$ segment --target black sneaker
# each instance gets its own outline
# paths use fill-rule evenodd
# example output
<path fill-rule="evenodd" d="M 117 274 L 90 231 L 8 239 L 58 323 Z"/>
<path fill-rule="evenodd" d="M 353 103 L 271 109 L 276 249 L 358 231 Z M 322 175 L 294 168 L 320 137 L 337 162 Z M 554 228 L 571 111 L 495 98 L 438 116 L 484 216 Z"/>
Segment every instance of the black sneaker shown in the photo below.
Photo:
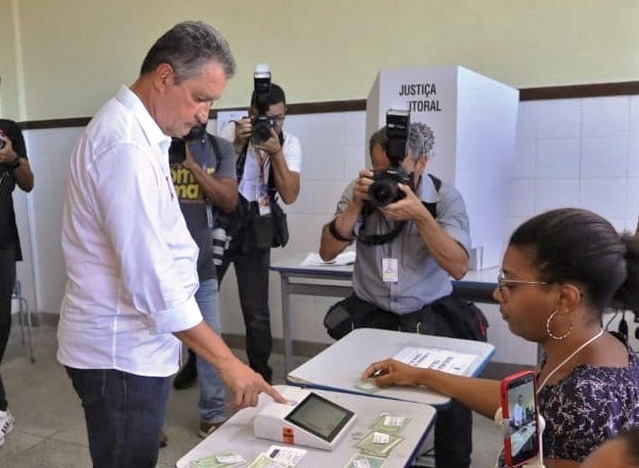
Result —
<path fill-rule="evenodd" d="M 197 380 L 197 370 L 195 356 L 190 350 L 189 353 L 189 357 L 187 361 L 180 371 L 176 375 L 174 379 L 173 384 L 174 389 L 179 390 L 191 388 L 195 384 Z"/>

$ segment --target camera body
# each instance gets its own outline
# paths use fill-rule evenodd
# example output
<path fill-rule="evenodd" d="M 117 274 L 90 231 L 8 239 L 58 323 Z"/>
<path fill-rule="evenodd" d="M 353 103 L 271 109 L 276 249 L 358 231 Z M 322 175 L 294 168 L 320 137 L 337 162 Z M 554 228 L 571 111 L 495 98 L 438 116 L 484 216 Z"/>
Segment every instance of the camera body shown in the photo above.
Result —
<path fill-rule="evenodd" d="M 252 127 L 251 142 L 255 144 L 260 144 L 266 142 L 271 136 L 271 129 L 277 125 L 277 120 L 266 115 L 269 108 L 269 98 L 271 86 L 271 74 L 266 64 L 258 64 L 254 76 L 254 85 L 255 107 L 258 115 L 251 120 Z"/>
<path fill-rule="evenodd" d="M 410 185 L 410 176 L 401 165 L 396 166 L 392 166 L 384 170 L 375 171 L 373 177 L 374 182 L 369 189 L 369 199 L 374 207 L 383 207 L 387 205 L 398 201 L 405 197 L 405 194 L 398 188 L 397 184 L 400 183 Z"/>
<path fill-rule="evenodd" d="M 203 140 L 206 136 L 206 126 L 202 125 L 203 126 L 194 127 L 187 135 L 182 138 L 173 137 L 169 150 L 169 164 L 180 164 L 186 159 L 186 145 L 194 141 Z"/>
<path fill-rule="evenodd" d="M 369 190 L 369 199 L 374 207 L 383 207 L 387 205 L 398 201 L 405 197 L 404 193 L 398 188 L 397 184 L 400 183 L 410 185 L 410 176 L 401 165 L 406 155 L 406 147 L 410 122 L 410 113 L 406 110 L 396 110 L 390 109 L 386 115 L 386 131 L 387 139 L 386 152 L 391 164 L 387 169 L 379 171 L 375 171 L 373 178 L 374 181 Z"/>
<path fill-rule="evenodd" d="M 271 129 L 276 127 L 277 123 L 277 119 L 264 115 L 259 115 L 251 120 L 252 129 L 251 138 L 251 142 L 259 144 L 265 142 L 271 138 Z"/>

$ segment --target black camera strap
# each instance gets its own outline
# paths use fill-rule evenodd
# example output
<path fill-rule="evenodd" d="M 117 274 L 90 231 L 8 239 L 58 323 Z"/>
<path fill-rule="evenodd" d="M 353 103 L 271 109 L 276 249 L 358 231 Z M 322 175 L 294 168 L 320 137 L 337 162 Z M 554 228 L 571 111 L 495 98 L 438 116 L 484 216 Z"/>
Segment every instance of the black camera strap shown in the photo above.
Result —
<path fill-rule="evenodd" d="M 370 235 L 363 235 L 357 236 L 357 239 L 367 245 L 382 245 L 392 241 L 400 234 L 407 224 L 407 221 L 400 221 L 395 223 L 394 228 L 387 233 Z M 363 214 L 362 212 L 363 219 L 360 232 L 364 230 L 367 218 L 375 209 L 369 204 L 365 204 Z M 431 203 L 422 201 L 422 203 L 434 218 L 437 219 L 437 202 Z M 437 192 L 439 192 L 442 183 L 440 179 L 430 174 L 429 175 Z"/>

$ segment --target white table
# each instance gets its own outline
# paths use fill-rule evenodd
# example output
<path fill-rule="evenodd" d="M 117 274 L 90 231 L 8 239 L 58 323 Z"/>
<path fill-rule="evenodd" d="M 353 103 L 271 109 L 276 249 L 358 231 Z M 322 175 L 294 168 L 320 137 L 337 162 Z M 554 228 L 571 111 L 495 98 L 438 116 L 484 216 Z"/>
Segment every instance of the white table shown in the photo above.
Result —
<path fill-rule="evenodd" d="M 281 281 L 282 315 L 285 371 L 290 372 L 293 367 L 292 322 L 291 295 L 304 295 L 338 297 L 348 297 L 352 292 L 351 282 L 353 271 L 353 265 L 343 266 L 326 265 L 318 266 L 301 266 L 307 254 L 297 254 L 285 259 L 279 260 L 270 265 L 270 269 L 279 273 Z M 492 294 L 496 286 L 497 268 L 478 271 L 471 271 L 461 280 L 452 280 L 453 294 L 465 299 L 479 303 L 495 303 Z"/>
<path fill-rule="evenodd" d="M 357 395 L 319 390 L 314 392 L 356 413 L 357 417 L 355 424 L 335 450 L 331 451 L 302 447 L 308 451 L 296 468 L 343 467 L 357 451 L 356 444 L 372 432 L 371 425 L 382 411 L 393 415 L 410 417 L 410 420 L 400 435 L 405 439 L 391 451 L 384 466 L 393 467 L 402 467 L 413 461 L 419 448 L 433 425 L 436 412 L 431 406 L 409 402 L 370 398 Z M 262 408 L 271 401 L 270 397 L 261 394 L 258 406 L 241 410 L 235 414 L 224 424 L 176 462 L 177 468 L 188 468 L 192 461 L 217 453 L 230 450 L 242 455 L 248 464 L 272 445 L 283 445 L 282 443 L 256 438 L 253 431 L 253 420 Z M 279 385 L 274 387 L 281 391 L 285 386 Z"/>
<path fill-rule="evenodd" d="M 426 388 L 390 387 L 371 393 L 366 392 L 354 387 L 361 373 L 373 362 L 394 356 L 405 347 L 430 348 L 443 349 L 477 356 L 462 375 L 475 376 L 481 372 L 494 352 L 494 346 L 489 343 L 386 330 L 367 328 L 362 328 L 354 330 L 299 367 L 287 374 L 287 382 L 294 385 L 316 388 L 423 403 L 435 406 L 444 406 L 450 402 L 450 398 L 431 391 Z"/>

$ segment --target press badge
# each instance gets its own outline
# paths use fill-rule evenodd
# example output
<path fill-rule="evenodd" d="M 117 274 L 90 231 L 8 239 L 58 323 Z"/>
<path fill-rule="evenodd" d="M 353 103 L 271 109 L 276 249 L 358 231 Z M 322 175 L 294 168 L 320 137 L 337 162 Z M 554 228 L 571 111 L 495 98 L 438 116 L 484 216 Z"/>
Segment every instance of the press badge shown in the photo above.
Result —
<path fill-rule="evenodd" d="M 394 282 L 394 283 L 398 282 L 398 260 L 395 258 L 382 258 L 382 274 L 383 282 Z"/>
<path fill-rule="evenodd" d="M 268 186 L 265 184 L 261 184 L 256 187 L 256 199 L 258 202 L 259 212 L 260 216 L 265 216 L 270 214 L 271 212 L 270 202 L 270 198 L 268 190 Z"/>

